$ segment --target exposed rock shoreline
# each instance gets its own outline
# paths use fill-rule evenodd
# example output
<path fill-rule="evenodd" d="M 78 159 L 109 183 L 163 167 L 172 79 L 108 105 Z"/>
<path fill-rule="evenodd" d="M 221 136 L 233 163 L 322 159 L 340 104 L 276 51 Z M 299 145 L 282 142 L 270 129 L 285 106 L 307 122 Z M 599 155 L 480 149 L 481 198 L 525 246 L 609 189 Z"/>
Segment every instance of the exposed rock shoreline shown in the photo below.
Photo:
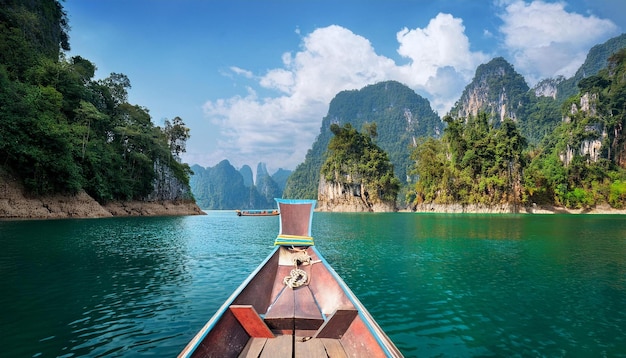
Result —
<path fill-rule="evenodd" d="M 322 177 L 319 182 L 318 191 L 317 206 L 316 211 L 327 212 L 392 212 L 397 211 L 394 202 L 388 202 L 380 200 L 370 201 L 369 197 L 363 184 L 359 183 L 345 184 L 347 183 L 334 183 L 328 182 Z"/>
<path fill-rule="evenodd" d="M 40 197 L 28 197 L 16 181 L 0 175 L 0 219 L 50 219 L 73 218 L 99 218 L 119 216 L 166 216 L 199 215 L 206 214 L 192 201 L 147 201 L 113 202 L 105 205 L 101 205 L 84 191 L 72 196 L 59 195 Z"/>
<path fill-rule="evenodd" d="M 447 213 L 474 213 L 497 214 L 515 213 L 526 214 L 622 214 L 626 214 L 626 209 L 615 209 L 606 204 L 587 209 L 569 209 L 564 207 L 552 206 L 544 206 L 534 205 L 529 207 L 509 205 L 473 205 L 451 204 L 421 204 L 409 211 L 420 212 Z"/>

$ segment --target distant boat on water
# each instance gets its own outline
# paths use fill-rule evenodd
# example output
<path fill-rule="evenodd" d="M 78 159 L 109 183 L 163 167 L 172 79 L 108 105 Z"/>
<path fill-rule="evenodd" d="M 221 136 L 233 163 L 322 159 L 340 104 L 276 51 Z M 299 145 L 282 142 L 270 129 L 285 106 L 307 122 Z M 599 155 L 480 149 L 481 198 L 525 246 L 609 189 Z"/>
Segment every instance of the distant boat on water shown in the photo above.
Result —
<path fill-rule="evenodd" d="M 280 214 L 278 213 L 280 213 L 278 209 L 267 209 L 265 210 L 236 210 L 236 214 L 239 216 L 275 216 Z"/>

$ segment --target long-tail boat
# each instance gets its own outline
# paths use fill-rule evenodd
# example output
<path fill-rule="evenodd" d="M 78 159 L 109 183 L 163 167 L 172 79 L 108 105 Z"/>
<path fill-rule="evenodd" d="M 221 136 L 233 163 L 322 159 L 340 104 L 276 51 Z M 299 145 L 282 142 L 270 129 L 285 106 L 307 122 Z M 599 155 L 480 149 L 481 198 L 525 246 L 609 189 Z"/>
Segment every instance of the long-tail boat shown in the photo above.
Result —
<path fill-rule="evenodd" d="M 279 210 L 275 209 L 267 209 L 265 210 L 262 209 L 258 210 L 236 210 L 236 214 L 239 216 L 275 216 L 280 214 Z"/>
<path fill-rule="evenodd" d="M 236 290 L 180 353 L 179 357 L 403 357 L 400 352 L 340 277 L 316 249 L 311 234 L 311 225 L 316 200 L 302 200 L 276 199 L 280 212 L 280 230 L 275 242 L 275 249 Z"/>

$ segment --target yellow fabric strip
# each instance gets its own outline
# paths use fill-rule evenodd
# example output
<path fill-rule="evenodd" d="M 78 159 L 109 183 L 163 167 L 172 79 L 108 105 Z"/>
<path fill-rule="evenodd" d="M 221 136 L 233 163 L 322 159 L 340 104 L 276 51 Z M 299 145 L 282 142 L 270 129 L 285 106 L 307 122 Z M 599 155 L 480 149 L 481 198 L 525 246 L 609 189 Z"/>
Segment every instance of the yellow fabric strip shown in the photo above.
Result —
<path fill-rule="evenodd" d="M 278 235 L 275 241 L 275 245 L 287 245 L 306 246 L 310 246 L 314 245 L 314 241 L 312 237 L 305 236 L 287 235 Z"/>

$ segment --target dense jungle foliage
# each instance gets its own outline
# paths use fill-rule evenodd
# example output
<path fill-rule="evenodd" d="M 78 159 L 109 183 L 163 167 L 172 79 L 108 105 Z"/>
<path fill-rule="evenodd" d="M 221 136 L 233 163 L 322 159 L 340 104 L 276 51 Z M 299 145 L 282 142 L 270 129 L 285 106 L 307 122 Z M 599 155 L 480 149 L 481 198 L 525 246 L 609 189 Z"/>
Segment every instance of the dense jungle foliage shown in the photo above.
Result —
<path fill-rule="evenodd" d="M 93 80 L 97 65 L 79 56 L 66 59 L 64 51 L 69 51 L 68 20 L 60 2 L 53 0 L 21 1 L 17 0 L 2 0 L 0 8 L 0 150 L 1 156 L 0 169 L 20 179 L 30 194 L 75 193 L 83 189 L 99 202 L 144 198 L 153 191 L 157 167 L 166 166 L 183 184 L 189 182 L 190 167 L 180 162 L 179 155 L 185 151 L 185 143 L 189 136 L 189 130 L 179 117 L 166 121 L 163 128 L 153 125 L 148 109 L 128 103 L 128 90 L 132 84 L 125 74 L 113 73 L 105 79 Z"/>
<path fill-rule="evenodd" d="M 587 208 L 598 204 L 607 203 L 616 208 L 626 208 L 626 138 L 623 129 L 626 124 L 626 48 L 609 57 L 608 67 L 595 75 L 584 78 L 578 83 L 579 94 L 562 103 L 561 117 L 565 118 L 538 146 L 528 147 L 528 142 L 511 119 L 506 119 L 496 127 L 484 112 L 475 117 L 453 119 L 450 115 L 443 120 L 448 124 L 441 139 L 431 138 L 422 140 L 413 151 L 414 173 L 419 179 L 408 195 L 413 204 L 428 202 L 446 204 L 452 203 L 473 204 L 517 204 L 528 205 L 537 204 L 560 205 L 570 208 Z"/>
<path fill-rule="evenodd" d="M 520 134 L 515 124 L 511 119 L 506 119 L 497 129 L 490 123 L 487 116 L 484 112 L 475 117 L 453 119 L 450 115 L 444 118 L 447 126 L 441 139 L 430 138 L 424 139 L 416 147 L 411 156 L 416 162 L 413 173 L 418 178 L 413 191 L 409 192 L 411 202 L 418 204 L 426 202 L 445 204 L 459 203 L 464 204 L 500 204 L 521 201 L 520 184 L 524 163 L 523 150 L 526 146 L 526 140 Z"/>
<path fill-rule="evenodd" d="M 326 159 L 321 168 L 321 174 L 327 182 L 348 184 L 361 182 L 369 196 L 369 200 L 378 200 L 395 202 L 400 186 L 400 182 L 394 175 L 393 165 L 390 161 L 386 152 L 376 145 L 374 140 L 377 136 L 377 125 L 373 123 L 364 127 L 365 134 L 360 133 L 348 123 L 341 127 L 335 123 L 331 125 L 330 130 L 334 135 L 328 146 L 328 151 Z"/>

